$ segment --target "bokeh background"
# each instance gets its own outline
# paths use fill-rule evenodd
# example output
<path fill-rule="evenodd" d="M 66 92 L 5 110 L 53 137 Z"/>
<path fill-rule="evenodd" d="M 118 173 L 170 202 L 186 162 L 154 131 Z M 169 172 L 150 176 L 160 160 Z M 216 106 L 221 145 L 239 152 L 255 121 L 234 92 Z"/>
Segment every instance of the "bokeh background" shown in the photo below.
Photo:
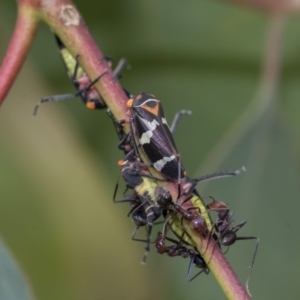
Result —
<path fill-rule="evenodd" d="M 299 251 L 300 205 L 299 189 L 300 121 L 300 55 L 299 16 L 294 15 L 282 20 L 250 8 L 214 1 L 120 1 L 77 0 L 76 3 L 97 43 L 106 54 L 117 60 L 125 56 L 133 67 L 123 73 L 122 84 L 133 93 L 142 91 L 154 93 L 163 103 L 169 123 L 176 111 L 183 108 L 193 110 L 192 116 L 184 118 L 174 136 L 185 166 L 191 177 L 221 170 L 233 169 L 245 165 L 248 171 L 239 177 L 199 184 L 199 193 L 227 202 L 234 213 L 235 221 L 249 220 L 239 235 L 259 236 L 260 244 L 250 285 L 254 299 L 300 299 L 299 283 L 300 269 Z M 123 156 L 117 149 L 117 138 L 110 120 L 104 111 L 87 111 L 79 99 L 53 104 L 42 105 L 36 119 L 31 116 L 36 101 L 43 96 L 74 92 L 59 56 L 52 34 L 47 26 L 42 25 L 29 56 L 0 113 L 0 228 L 1 236 L 26 275 L 37 298 L 45 300 L 59 299 L 221 299 L 225 298 L 212 275 L 202 275 L 191 283 L 185 283 L 188 260 L 160 256 L 152 249 L 146 266 L 139 265 L 143 254 L 143 245 L 129 240 L 134 225 L 127 216 L 128 205 L 113 205 L 112 195 L 119 172 L 117 162 Z M 241 241 L 232 246 L 227 255 L 242 282 L 246 281 L 254 249 L 254 241 Z M 16 16 L 16 4 L 10 0 L 2 0 L 0 6 L 0 58 L 4 56 Z M 282 52 L 279 61 L 280 68 L 277 81 L 271 76 L 264 76 L 264 61 L 280 48 Z M 275 34 L 281 35 L 281 42 L 270 47 L 267 54 L 267 41 Z M 276 70 L 270 73 L 276 77 Z M 7 275 L 1 272 L 2 279 Z"/>

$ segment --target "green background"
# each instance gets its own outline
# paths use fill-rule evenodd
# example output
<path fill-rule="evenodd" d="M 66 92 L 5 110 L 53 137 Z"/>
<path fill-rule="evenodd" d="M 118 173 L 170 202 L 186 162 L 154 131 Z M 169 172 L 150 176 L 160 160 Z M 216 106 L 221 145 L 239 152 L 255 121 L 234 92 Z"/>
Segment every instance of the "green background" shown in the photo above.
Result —
<path fill-rule="evenodd" d="M 90 1 L 75 1 L 93 36 L 104 53 L 117 60 L 125 56 L 133 68 L 124 72 L 121 84 L 133 93 L 142 91 L 154 93 L 162 101 L 169 123 L 177 110 L 184 108 L 193 110 L 193 114 L 181 121 L 175 137 L 183 162 L 191 177 L 222 170 L 235 169 L 245 164 L 247 172 L 236 178 L 226 179 L 199 185 L 199 193 L 227 202 L 234 213 L 235 222 L 249 220 L 246 226 L 239 232 L 240 236 L 255 235 L 261 239 L 249 289 L 255 299 L 300 299 L 299 283 L 300 269 L 299 257 L 300 199 L 299 187 L 300 137 L 300 51 L 299 21 L 296 15 L 288 19 L 284 27 L 282 43 L 282 67 L 275 97 L 260 115 L 262 104 L 266 100 L 261 83 L 262 66 L 270 24 L 269 16 L 250 9 L 214 1 Z M 42 24 L 24 67 L 0 111 L 0 233 L 30 281 L 37 299 L 221 299 L 225 298 L 212 275 L 199 277 L 191 283 L 185 282 L 188 260 L 157 255 L 152 248 L 146 267 L 139 264 L 143 255 L 143 245 L 129 240 L 134 225 L 127 216 L 128 205 L 113 205 L 112 195 L 119 172 L 117 162 L 123 156 L 117 149 L 117 139 L 111 122 L 104 111 L 88 111 L 78 99 L 55 104 L 42 105 L 36 118 L 30 117 L 36 101 L 43 96 L 73 92 L 74 88 L 67 77 L 56 48 L 52 33 Z M 242 282 L 246 281 L 254 248 L 254 241 L 243 241 L 231 247 L 227 256 Z M 0 58 L 4 56 L 16 16 L 16 5 L 12 0 L 2 0 L 0 14 Z M 248 118 L 239 119 L 248 110 Z M 252 111 L 246 107 L 254 102 Z"/>

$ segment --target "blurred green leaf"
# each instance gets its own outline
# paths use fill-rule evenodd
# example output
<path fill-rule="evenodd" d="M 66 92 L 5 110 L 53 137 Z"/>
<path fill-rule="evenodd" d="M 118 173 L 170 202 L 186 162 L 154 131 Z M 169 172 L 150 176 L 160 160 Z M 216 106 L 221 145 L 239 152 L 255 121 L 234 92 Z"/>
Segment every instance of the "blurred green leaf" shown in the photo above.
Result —
<path fill-rule="evenodd" d="M 0 299 L 7 300 L 14 300 L 16 299 L 21 300 L 25 300 L 34 299 L 31 289 L 28 284 L 26 280 L 24 275 L 15 261 L 9 252 L 1 238 L 0 241 Z"/>

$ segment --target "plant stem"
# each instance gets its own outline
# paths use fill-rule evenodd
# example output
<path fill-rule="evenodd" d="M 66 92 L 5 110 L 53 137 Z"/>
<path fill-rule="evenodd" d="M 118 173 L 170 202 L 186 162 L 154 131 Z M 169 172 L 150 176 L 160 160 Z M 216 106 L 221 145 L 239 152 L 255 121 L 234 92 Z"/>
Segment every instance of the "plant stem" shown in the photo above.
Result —
<path fill-rule="evenodd" d="M 213 274 L 227 298 L 231 300 L 247 300 L 251 299 L 250 295 L 249 295 L 224 255 L 212 236 L 204 237 L 200 235 L 189 227 L 186 221 L 184 221 L 183 224 L 186 231 L 195 243 L 199 252 L 207 264 L 210 270 Z M 187 209 L 189 204 L 185 203 L 180 204 Z M 201 211 L 201 214 L 208 213 L 208 211 Z M 204 207 L 206 205 L 203 203 Z"/>
<path fill-rule="evenodd" d="M 25 1 L 19 1 L 17 21 L 14 30 L 14 32 L 2 64 L 0 68 L 0 107 L 3 102 L 8 92 L 19 72 L 24 62 L 30 47 L 36 34 L 38 20 L 31 15 L 30 8 L 26 5 Z"/>

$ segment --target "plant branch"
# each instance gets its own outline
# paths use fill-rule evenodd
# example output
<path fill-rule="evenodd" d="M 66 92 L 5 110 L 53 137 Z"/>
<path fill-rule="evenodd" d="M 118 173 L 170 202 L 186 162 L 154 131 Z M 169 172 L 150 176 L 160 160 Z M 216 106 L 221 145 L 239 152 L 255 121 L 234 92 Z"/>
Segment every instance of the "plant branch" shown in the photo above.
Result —
<path fill-rule="evenodd" d="M 24 62 L 28 52 L 36 33 L 38 21 L 33 15 L 30 6 L 29 7 L 25 1 L 19 1 L 17 21 L 14 30 L 11 40 L 2 64 L 0 68 L 0 107 L 4 100 L 4 99 L 18 74 Z"/>
<path fill-rule="evenodd" d="M 246 300 L 251 299 L 246 290 L 242 284 L 221 250 L 221 249 L 215 242 L 212 237 L 209 241 L 209 239 L 203 239 L 199 242 L 199 236 L 197 241 L 194 236 L 193 239 L 197 244 L 198 249 L 204 259 L 207 263 L 210 270 L 213 274 L 227 298 L 231 300 Z"/>
<path fill-rule="evenodd" d="M 229 300 L 247 300 L 251 299 L 251 298 L 244 286 L 242 284 L 221 250 L 221 249 L 214 239 L 210 233 L 208 237 L 204 237 L 200 234 L 191 228 L 191 226 L 185 219 L 183 223 L 184 228 L 188 234 L 197 246 L 199 252 L 205 261 L 211 271 L 218 282 L 222 290 Z M 187 210 L 191 208 L 191 203 L 187 202 L 180 198 L 180 205 L 184 207 Z M 201 210 L 201 215 L 208 214 L 208 211 Z M 208 227 L 209 231 L 214 230 Z M 199 202 L 203 200 L 199 198 Z M 205 208 L 205 205 L 202 201 L 202 203 Z"/>

